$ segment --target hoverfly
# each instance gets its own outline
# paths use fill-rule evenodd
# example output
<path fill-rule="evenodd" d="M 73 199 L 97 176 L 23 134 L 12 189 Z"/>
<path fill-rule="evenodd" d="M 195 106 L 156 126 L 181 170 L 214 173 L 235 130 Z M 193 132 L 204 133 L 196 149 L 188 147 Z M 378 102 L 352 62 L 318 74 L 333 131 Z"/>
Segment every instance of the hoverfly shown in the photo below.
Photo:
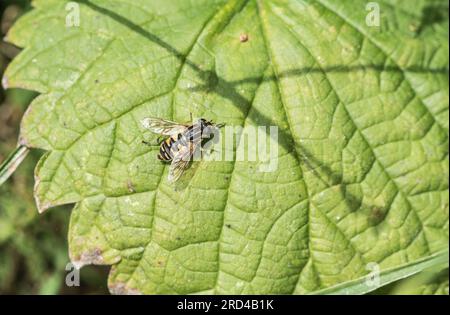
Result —
<path fill-rule="evenodd" d="M 210 139 L 214 128 L 221 128 L 224 124 L 217 124 L 202 118 L 192 124 L 183 124 L 159 118 L 149 117 L 142 120 L 142 126 L 147 129 L 166 138 L 159 142 L 160 148 L 158 159 L 162 161 L 171 163 L 168 178 L 169 182 L 173 182 L 177 181 L 188 167 L 190 161 L 193 155 L 198 149 L 202 149 L 202 144 L 205 139 Z M 143 141 L 144 145 L 149 143 Z"/>

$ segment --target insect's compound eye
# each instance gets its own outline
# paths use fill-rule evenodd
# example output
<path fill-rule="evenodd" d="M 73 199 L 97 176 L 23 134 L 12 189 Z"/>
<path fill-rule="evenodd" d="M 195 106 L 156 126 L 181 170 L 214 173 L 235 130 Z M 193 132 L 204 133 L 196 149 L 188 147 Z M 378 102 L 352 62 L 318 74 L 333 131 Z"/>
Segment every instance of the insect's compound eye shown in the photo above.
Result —
<path fill-rule="evenodd" d="M 208 125 L 210 126 L 205 127 L 201 135 L 202 139 L 208 139 L 213 140 L 214 143 L 218 143 L 220 136 L 220 134 L 219 129 L 212 125 Z"/>
<path fill-rule="evenodd" d="M 204 126 L 204 122 L 203 119 L 199 119 L 192 125 L 197 126 L 195 125 L 203 127 Z"/>
<path fill-rule="evenodd" d="M 202 131 L 202 138 L 209 138 L 212 133 L 211 127 L 209 126 L 205 126 L 205 127 Z"/>
<path fill-rule="evenodd" d="M 212 125 L 210 122 L 204 119 L 200 119 L 199 122 L 199 124 L 202 129 L 202 130 Z"/>

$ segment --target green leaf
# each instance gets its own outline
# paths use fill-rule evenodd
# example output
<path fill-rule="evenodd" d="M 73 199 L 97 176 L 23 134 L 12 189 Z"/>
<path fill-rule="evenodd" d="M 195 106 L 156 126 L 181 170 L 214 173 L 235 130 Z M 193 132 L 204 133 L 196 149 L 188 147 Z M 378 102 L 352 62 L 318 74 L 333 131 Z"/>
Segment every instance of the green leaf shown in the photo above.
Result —
<path fill-rule="evenodd" d="M 20 144 L 49 151 L 37 164 L 35 195 L 40 212 L 60 204 L 77 203 L 70 218 L 69 241 L 71 259 L 78 264 L 113 264 L 108 284 L 112 293 L 306 293 L 355 280 L 368 273 L 367 264 L 376 263 L 385 271 L 424 259 L 448 247 L 448 15 L 443 15 L 445 2 L 378 1 L 382 15 L 380 28 L 366 25 L 366 1 L 298 0 L 175 0 L 135 1 L 127 0 L 79 1 L 80 26 L 67 27 L 76 10 L 59 0 L 34 1 L 35 9 L 18 21 L 6 38 L 24 50 L 9 67 L 3 81 L 7 85 L 40 91 L 22 121 Z M 197 162 L 183 178 L 181 187 L 167 183 L 167 167 L 156 159 L 158 148 L 142 145 L 142 140 L 153 142 L 157 138 L 139 125 L 143 117 L 152 116 L 186 122 L 191 111 L 195 117 L 202 117 L 233 126 L 278 126 L 278 170 L 270 173 L 258 172 L 259 162 Z"/>

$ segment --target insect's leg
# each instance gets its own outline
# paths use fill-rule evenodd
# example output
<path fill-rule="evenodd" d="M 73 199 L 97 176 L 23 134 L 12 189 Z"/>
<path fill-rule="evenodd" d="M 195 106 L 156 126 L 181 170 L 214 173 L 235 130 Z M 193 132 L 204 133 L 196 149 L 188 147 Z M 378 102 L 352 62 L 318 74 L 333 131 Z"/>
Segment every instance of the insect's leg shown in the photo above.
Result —
<path fill-rule="evenodd" d="M 191 111 L 190 114 L 190 123 L 193 123 L 193 116 Z"/>
<path fill-rule="evenodd" d="M 219 151 L 214 149 L 214 147 L 205 148 L 201 147 L 200 148 L 201 152 L 207 154 L 205 155 L 209 156 L 213 153 L 219 152 Z"/>
<path fill-rule="evenodd" d="M 162 136 L 158 136 L 157 140 L 157 144 L 159 145 L 164 141 L 164 137 Z"/>
<path fill-rule="evenodd" d="M 162 136 L 158 137 L 156 145 L 155 143 L 152 143 L 148 141 L 143 140 L 142 143 L 149 146 L 153 146 L 160 145 L 163 141 L 164 140 Z"/>

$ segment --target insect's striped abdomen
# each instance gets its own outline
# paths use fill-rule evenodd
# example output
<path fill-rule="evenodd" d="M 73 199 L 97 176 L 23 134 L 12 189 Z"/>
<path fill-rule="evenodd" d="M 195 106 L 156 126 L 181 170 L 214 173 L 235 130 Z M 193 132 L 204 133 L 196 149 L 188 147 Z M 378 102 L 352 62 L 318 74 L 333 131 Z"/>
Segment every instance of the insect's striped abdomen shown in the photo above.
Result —
<path fill-rule="evenodd" d="M 170 137 L 166 139 L 161 143 L 160 148 L 160 152 L 157 158 L 163 161 L 172 161 L 177 152 L 180 150 L 180 147 L 184 147 L 188 146 L 188 142 L 186 138 L 183 134 L 179 134 L 176 136 Z"/>
<path fill-rule="evenodd" d="M 169 137 L 162 142 L 160 146 L 160 152 L 157 158 L 163 161 L 170 161 L 173 159 L 175 151 L 174 153 L 172 149 L 174 147 L 174 143 L 177 141 L 171 137 Z"/>

